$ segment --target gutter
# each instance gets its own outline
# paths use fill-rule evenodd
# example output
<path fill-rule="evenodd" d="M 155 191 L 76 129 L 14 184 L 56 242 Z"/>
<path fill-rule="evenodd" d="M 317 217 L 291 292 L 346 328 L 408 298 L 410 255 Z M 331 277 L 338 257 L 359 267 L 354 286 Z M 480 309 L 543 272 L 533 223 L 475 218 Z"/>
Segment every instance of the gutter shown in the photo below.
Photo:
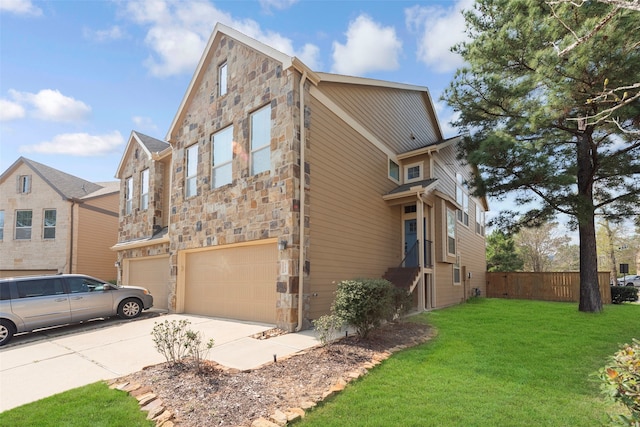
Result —
<path fill-rule="evenodd" d="M 304 243 L 305 232 L 305 159 L 306 136 L 305 121 L 304 86 L 307 76 L 307 71 L 305 70 L 302 75 L 299 85 L 300 124 L 300 206 L 299 210 L 300 214 L 299 221 L 299 263 L 298 272 L 299 276 L 298 305 L 298 323 L 295 332 L 299 332 L 303 328 L 304 288 L 304 280 L 305 242 Z"/>

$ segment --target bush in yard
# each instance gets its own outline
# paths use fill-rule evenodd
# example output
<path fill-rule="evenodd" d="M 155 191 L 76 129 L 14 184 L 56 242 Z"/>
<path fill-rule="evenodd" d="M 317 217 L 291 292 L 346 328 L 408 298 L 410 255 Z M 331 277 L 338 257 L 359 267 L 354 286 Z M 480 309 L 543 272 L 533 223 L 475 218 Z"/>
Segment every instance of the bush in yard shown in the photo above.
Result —
<path fill-rule="evenodd" d="M 638 288 L 631 286 L 611 286 L 611 296 L 613 304 L 620 304 L 627 301 L 632 302 L 638 301 Z"/>
<path fill-rule="evenodd" d="M 337 334 L 341 329 L 344 323 L 344 321 L 334 314 L 324 315 L 313 321 L 315 331 L 317 336 L 321 343 L 321 344 L 325 345 L 333 341 L 337 336 Z"/>
<path fill-rule="evenodd" d="M 383 320 L 392 318 L 394 313 L 394 285 L 383 279 L 359 279 L 341 281 L 337 286 L 336 297 L 331 309 L 333 314 L 355 328 L 359 337 L 364 338 L 374 328 L 378 327 Z"/>
<path fill-rule="evenodd" d="M 631 345 L 627 344 L 623 345 L 619 351 L 612 357 L 610 364 L 601 371 L 601 378 L 604 380 L 603 391 L 615 400 L 624 405 L 630 410 L 630 416 L 622 415 L 618 416 L 624 425 L 635 426 L 640 426 L 640 341 L 634 339 Z"/>
<path fill-rule="evenodd" d="M 172 364 L 181 363 L 187 356 L 191 356 L 194 362 L 196 369 L 200 372 L 202 360 L 206 357 L 207 353 L 213 346 L 215 340 L 211 339 L 203 345 L 201 333 L 188 329 L 191 322 L 185 319 L 178 320 L 166 321 L 160 323 L 155 322 L 151 335 L 157 351 L 165 357 L 166 361 Z"/>

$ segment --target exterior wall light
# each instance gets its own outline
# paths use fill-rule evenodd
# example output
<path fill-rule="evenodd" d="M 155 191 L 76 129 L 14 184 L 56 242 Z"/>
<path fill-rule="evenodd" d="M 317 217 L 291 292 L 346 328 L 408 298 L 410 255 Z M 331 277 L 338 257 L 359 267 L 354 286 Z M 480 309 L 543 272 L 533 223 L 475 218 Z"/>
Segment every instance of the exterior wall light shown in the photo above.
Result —
<path fill-rule="evenodd" d="M 281 251 L 285 250 L 287 247 L 287 241 L 283 239 L 280 239 L 278 243 L 278 249 Z"/>

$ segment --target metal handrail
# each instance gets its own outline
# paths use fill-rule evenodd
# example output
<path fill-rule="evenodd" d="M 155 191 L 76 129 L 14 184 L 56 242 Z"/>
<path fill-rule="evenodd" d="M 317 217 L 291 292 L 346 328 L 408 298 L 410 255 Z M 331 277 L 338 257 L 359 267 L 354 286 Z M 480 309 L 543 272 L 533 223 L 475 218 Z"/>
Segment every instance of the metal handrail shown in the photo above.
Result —
<path fill-rule="evenodd" d="M 414 258 L 414 259 L 418 259 L 418 255 L 414 253 L 418 247 L 418 245 L 420 241 L 416 239 L 416 241 L 412 246 L 406 253 L 398 268 L 402 268 L 406 267 L 406 262 L 409 258 L 411 256 L 415 257 Z"/>

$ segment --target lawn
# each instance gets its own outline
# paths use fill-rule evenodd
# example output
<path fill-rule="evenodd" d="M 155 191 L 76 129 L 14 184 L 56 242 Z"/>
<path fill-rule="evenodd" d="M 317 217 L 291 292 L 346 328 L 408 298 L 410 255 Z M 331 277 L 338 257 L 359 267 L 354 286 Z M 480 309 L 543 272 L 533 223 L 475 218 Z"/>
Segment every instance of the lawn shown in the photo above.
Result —
<path fill-rule="evenodd" d="M 111 389 L 103 382 L 98 382 L 86 386 L 74 389 L 0 413 L 0 427 L 19 427 L 89 427 L 155 426 L 155 422 L 146 420 L 147 413 L 140 410 L 137 400 L 125 392 Z M 2 393 L 10 393 L 10 390 L 3 390 Z"/>
<path fill-rule="evenodd" d="M 413 320 L 431 323 L 438 329 L 438 336 L 429 343 L 401 352 L 335 397 L 312 411 L 297 426 L 596 426 L 608 424 L 607 412 L 623 411 L 604 399 L 599 390 L 600 382 L 593 375 L 622 344 L 640 336 L 640 305 L 607 305 L 601 314 L 579 313 L 576 304 L 517 300 L 479 299 L 466 304 L 417 316 Z"/>

